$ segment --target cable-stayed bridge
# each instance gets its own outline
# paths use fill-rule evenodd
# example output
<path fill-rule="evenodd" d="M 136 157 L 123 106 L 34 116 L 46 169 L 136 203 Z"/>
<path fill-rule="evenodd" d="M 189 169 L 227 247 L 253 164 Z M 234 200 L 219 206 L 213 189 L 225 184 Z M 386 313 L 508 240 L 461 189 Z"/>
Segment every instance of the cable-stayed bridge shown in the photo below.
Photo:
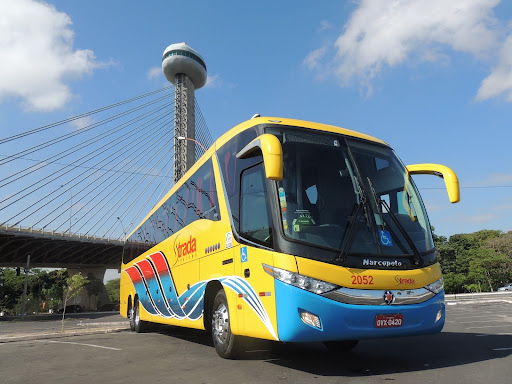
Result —
<path fill-rule="evenodd" d="M 180 133 L 177 126 L 183 118 L 177 110 L 180 89 L 177 85 L 160 89 L 57 122 L 0 139 L 0 266 L 23 266 L 29 253 L 31 266 L 77 268 L 81 267 L 120 268 L 123 240 L 173 185 L 176 172 L 175 157 L 180 157 L 181 149 L 177 148 L 181 143 L 194 146 L 195 160 L 214 142 L 195 99 L 188 104 L 194 106 L 194 141 L 187 136 L 187 132 Z"/>

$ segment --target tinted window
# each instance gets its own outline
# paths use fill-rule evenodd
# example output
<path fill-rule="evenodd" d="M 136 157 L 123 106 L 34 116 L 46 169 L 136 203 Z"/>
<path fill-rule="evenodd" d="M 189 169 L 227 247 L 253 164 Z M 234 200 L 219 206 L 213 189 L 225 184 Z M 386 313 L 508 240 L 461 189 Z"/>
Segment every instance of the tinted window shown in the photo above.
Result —
<path fill-rule="evenodd" d="M 227 195 L 232 215 L 234 225 L 236 230 L 239 231 L 240 220 L 239 215 L 239 202 L 240 180 L 240 175 L 241 171 L 261 161 L 261 157 L 257 158 L 237 159 L 236 154 L 258 136 L 255 127 L 242 132 L 233 138 L 218 150 L 218 155 L 219 163 L 221 168 Z"/>
<path fill-rule="evenodd" d="M 271 233 L 272 235 L 270 215 L 269 217 L 268 198 L 263 163 L 261 163 L 253 167 L 243 171 L 241 177 L 240 206 L 240 234 L 246 238 L 261 244 L 271 246 L 272 242 Z"/>
<path fill-rule="evenodd" d="M 166 201 L 148 218 L 126 242 L 123 262 L 127 263 L 139 255 L 167 238 L 187 225 L 199 219 L 219 220 L 220 217 L 212 163 L 210 159 L 202 166 Z"/>

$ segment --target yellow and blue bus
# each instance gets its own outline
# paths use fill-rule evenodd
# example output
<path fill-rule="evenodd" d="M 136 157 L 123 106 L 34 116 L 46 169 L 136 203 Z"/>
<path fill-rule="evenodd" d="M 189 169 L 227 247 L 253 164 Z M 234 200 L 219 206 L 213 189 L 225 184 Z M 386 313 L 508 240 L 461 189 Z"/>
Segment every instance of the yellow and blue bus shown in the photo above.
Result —
<path fill-rule="evenodd" d="M 152 322 L 207 330 L 211 334 L 217 353 L 223 358 L 234 358 L 243 346 L 244 336 L 287 342 L 321 341 L 332 350 L 349 350 L 361 339 L 427 334 L 441 331 L 445 318 L 443 279 L 425 209 L 411 174 L 430 174 L 444 177 L 450 202 L 459 202 L 459 186 L 455 173 L 447 167 L 436 164 L 419 164 L 404 166 L 390 146 L 377 138 L 338 127 L 284 118 L 256 117 L 237 126 L 221 136 L 153 209 L 127 239 L 123 255 L 121 279 L 121 314 L 130 319 L 131 330 L 143 333 Z"/>

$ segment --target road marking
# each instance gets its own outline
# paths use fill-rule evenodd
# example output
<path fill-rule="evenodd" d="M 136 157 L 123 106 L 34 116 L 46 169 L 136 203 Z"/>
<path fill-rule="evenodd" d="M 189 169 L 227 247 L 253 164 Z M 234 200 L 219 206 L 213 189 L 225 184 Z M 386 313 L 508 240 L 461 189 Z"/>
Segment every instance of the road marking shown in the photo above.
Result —
<path fill-rule="evenodd" d="M 490 319 L 486 320 L 480 320 L 472 321 L 462 322 L 458 321 L 454 323 L 461 324 L 466 324 L 481 323 L 498 322 L 503 322 L 503 319 L 499 319 L 493 320 Z"/>
<path fill-rule="evenodd" d="M 501 351 L 512 350 L 512 347 L 507 347 L 509 348 L 496 348 L 492 350 L 494 351 Z"/>
<path fill-rule="evenodd" d="M 495 336 L 512 335 L 512 333 L 499 333 L 495 334 L 480 334 L 474 336 L 479 337 Z"/>
<path fill-rule="evenodd" d="M 103 346 L 92 344 L 81 343 L 75 342 L 60 341 L 50 340 L 36 340 L 34 341 L 45 343 L 56 343 L 69 344 L 85 346 L 93 347 L 98 348 L 113 350 L 121 351 L 122 349 L 110 347 Z"/>
<path fill-rule="evenodd" d="M 485 326 L 471 327 L 467 327 L 464 329 L 472 329 L 489 328 L 496 328 L 503 327 L 507 326 L 505 325 L 501 324 L 503 325 L 489 326 Z"/>
<path fill-rule="evenodd" d="M 460 315 L 456 314 L 452 314 L 447 318 L 451 321 L 454 321 L 465 320 L 468 318 L 468 314 Z M 507 318 L 510 314 L 510 312 L 498 313 L 500 312 L 493 312 L 492 315 L 495 316 L 499 316 L 503 318 Z M 471 315 L 471 318 L 475 319 L 478 318 L 489 318 L 489 314 L 484 314 L 482 315 Z"/>

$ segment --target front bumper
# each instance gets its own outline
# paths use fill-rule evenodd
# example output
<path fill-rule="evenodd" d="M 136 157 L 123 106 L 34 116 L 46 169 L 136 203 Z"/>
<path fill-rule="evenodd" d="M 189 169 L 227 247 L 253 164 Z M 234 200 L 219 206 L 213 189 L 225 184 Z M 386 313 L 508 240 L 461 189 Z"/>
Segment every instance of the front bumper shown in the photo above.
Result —
<path fill-rule="evenodd" d="M 419 304 L 389 305 L 358 305 L 342 303 L 275 280 L 278 334 L 279 340 L 289 342 L 300 342 L 346 340 L 419 335 L 440 332 L 444 326 L 445 314 L 444 290 L 430 299 Z M 401 327 L 381 328 L 375 328 L 375 315 L 389 315 L 391 314 L 403 314 L 403 323 Z M 299 314 L 304 311 L 311 313 L 319 317 L 321 328 L 314 327 L 303 322 Z M 436 321 L 439 311 L 441 311 L 441 317 Z"/>

